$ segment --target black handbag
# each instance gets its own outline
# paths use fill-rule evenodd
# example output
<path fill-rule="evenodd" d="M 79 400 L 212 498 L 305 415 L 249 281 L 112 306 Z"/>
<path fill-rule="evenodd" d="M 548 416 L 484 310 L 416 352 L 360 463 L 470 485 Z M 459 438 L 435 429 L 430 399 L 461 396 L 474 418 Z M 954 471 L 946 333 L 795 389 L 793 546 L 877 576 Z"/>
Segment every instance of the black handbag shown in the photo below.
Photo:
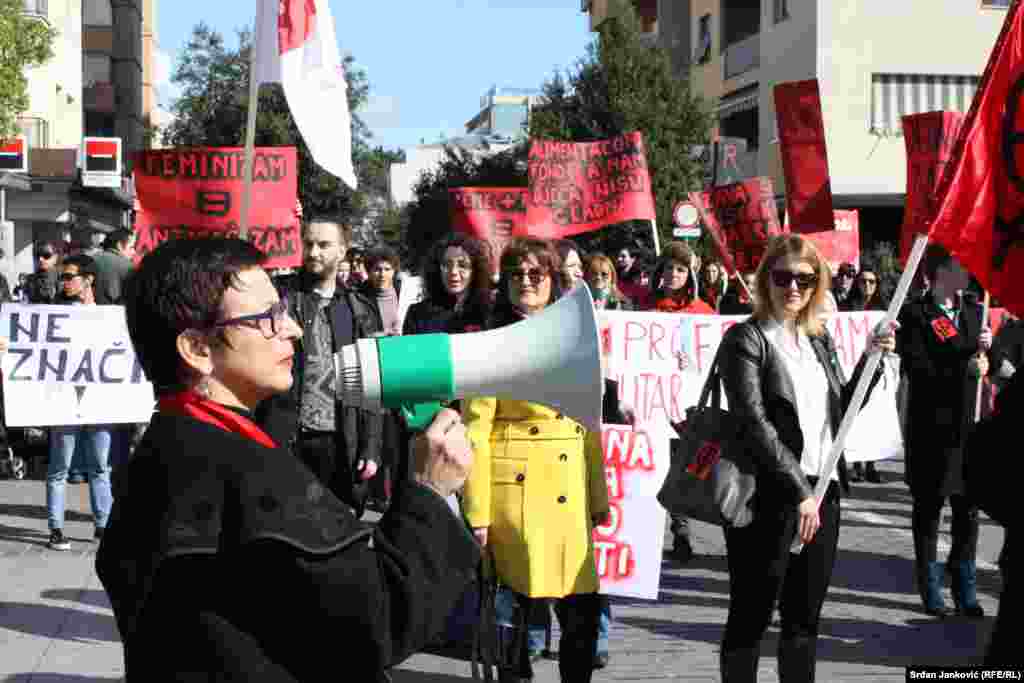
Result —
<path fill-rule="evenodd" d="M 671 460 L 669 472 L 656 499 L 671 513 L 683 514 L 691 518 L 722 526 L 745 527 L 753 521 L 752 501 L 756 485 L 756 466 L 747 453 L 743 437 L 743 426 L 737 418 L 721 408 L 721 386 L 718 355 L 716 355 L 710 374 L 703 388 L 697 405 L 687 409 L 687 420 L 679 429 L 679 438 L 671 440 Z"/>

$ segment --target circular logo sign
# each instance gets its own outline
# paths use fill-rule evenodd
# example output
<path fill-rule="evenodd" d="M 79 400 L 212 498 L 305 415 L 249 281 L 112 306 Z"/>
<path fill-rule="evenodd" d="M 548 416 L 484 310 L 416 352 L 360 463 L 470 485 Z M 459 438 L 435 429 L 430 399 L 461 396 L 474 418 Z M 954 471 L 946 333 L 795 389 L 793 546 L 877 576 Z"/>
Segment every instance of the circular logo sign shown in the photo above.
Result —
<path fill-rule="evenodd" d="M 696 206 L 692 202 L 686 201 L 680 201 L 675 207 L 673 213 L 673 218 L 677 226 L 684 228 L 691 228 L 699 225 L 699 213 Z"/>

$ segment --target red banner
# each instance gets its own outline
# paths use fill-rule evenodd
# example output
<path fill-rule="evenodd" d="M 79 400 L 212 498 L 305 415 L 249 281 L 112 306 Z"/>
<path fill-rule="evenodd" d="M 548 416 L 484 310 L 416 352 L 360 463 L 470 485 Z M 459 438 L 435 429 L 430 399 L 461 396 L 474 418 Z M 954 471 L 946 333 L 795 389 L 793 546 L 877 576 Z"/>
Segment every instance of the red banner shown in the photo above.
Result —
<path fill-rule="evenodd" d="M 138 206 L 136 217 L 136 249 L 139 259 L 166 239 L 185 237 L 238 234 L 243 190 L 244 153 L 242 148 L 189 148 L 141 151 L 134 155 L 133 169 Z M 267 268 L 297 267 L 301 265 L 301 227 L 295 211 L 297 199 L 297 156 L 295 147 L 260 147 L 255 150 L 252 202 L 249 218 L 249 239 L 268 256 Z"/>
<path fill-rule="evenodd" d="M 834 273 L 842 263 L 853 263 L 859 270 L 860 252 L 859 227 L 859 210 L 834 210 L 834 230 L 805 234 L 804 237 L 813 242 Z M 785 231 L 790 232 L 789 215 L 787 211 L 785 222 Z"/>
<path fill-rule="evenodd" d="M 739 183 L 718 187 L 702 192 L 689 193 L 690 198 L 697 207 L 706 229 L 712 236 L 726 269 L 731 273 L 746 273 L 756 269 L 764 252 L 768 238 L 784 232 L 779 223 L 772 183 L 768 177 L 759 177 Z"/>
<path fill-rule="evenodd" d="M 630 220 L 655 220 L 655 209 L 642 137 L 638 131 L 603 141 L 588 143 L 579 143 L 533 140 L 529 151 L 529 200 L 527 208 L 527 222 L 533 235 L 547 238 L 566 237 Z"/>
<path fill-rule="evenodd" d="M 498 270 L 501 253 L 508 242 L 515 237 L 528 235 L 526 201 L 528 192 L 526 188 L 504 188 L 466 187 L 449 189 L 449 208 L 453 230 L 472 236 L 482 241 L 489 247 L 491 265 L 494 270 Z"/>
<path fill-rule="evenodd" d="M 787 211 L 792 218 L 793 233 L 809 233 L 833 230 L 833 205 L 827 158 L 826 141 L 818 83 L 816 79 L 775 85 L 774 95 L 782 161 L 786 185 Z"/>
<path fill-rule="evenodd" d="M 929 236 L 944 245 L 1006 308 L 1019 315 L 1024 315 L 1024 207 L 1024 106 L 1024 13 L 1020 0 L 1015 0 L 1009 9 L 969 112 L 964 120 L 951 156 L 944 170 L 937 193 L 938 207 Z"/>
<path fill-rule="evenodd" d="M 935 112 L 902 116 L 907 158 L 907 187 L 903 223 L 900 242 L 900 257 L 903 262 L 908 258 L 916 233 L 926 234 L 937 210 L 937 190 L 944 168 L 950 159 L 955 141 L 964 117 L 958 112 Z"/>

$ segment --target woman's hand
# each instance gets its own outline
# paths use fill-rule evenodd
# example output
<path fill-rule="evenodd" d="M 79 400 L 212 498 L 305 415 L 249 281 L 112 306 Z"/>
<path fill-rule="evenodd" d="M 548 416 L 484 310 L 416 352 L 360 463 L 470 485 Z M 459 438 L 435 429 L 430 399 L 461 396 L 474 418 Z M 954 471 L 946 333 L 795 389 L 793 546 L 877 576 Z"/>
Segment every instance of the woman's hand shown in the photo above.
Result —
<path fill-rule="evenodd" d="M 987 375 L 990 369 L 990 364 L 987 354 L 980 352 L 971 358 L 968 365 L 968 372 L 972 378 L 979 378 Z"/>
<path fill-rule="evenodd" d="M 9 348 L 9 340 L 5 337 L 0 337 L 0 356 L 5 355 Z"/>
<path fill-rule="evenodd" d="M 673 354 L 677 361 L 677 366 L 679 371 L 684 371 L 688 368 L 690 363 L 688 354 L 682 351 L 677 351 Z"/>
<path fill-rule="evenodd" d="M 378 472 L 378 464 L 374 461 L 359 460 L 357 467 L 361 480 L 364 481 L 371 479 Z"/>
<path fill-rule="evenodd" d="M 993 344 L 993 335 L 991 329 L 984 327 L 979 334 L 979 349 L 986 351 L 990 350 Z"/>
<path fill-rule="evenodd" d="M 416 438 L 413 454 L 413 477 L 415 481 L 433 490 L 445 498 L 463 486 L 469 474 L 473 459 L 472 452 L 465 428 L 458 412 L 447 408 L 441 410 L 427 430 Z"/>
<path fill-rule="evenodd" d="M 473 529 L 473 534 L 479 545 L 483 548 L 487 546 L 488 538 L 488 527 L 479 527 Z"/>
<path fill-rule="evenodd" d="M 868 347 L 873 351 L 880 351 L 884 353 L 894 353 L 896 348 L 896 332 L 900 326 L 899 321 L 893 321 L 887 328 L 883 320 L 871 333 L 868 340 Z"/>
<path fill-rule="evenodd" d="M 817 531 L 820 527 L 820 519 L 818 509 L 818 499 L 812 496 L 803 500 L 798 507 L 798 532 L 801 542 L 806 545 L 812 541 Z"/>

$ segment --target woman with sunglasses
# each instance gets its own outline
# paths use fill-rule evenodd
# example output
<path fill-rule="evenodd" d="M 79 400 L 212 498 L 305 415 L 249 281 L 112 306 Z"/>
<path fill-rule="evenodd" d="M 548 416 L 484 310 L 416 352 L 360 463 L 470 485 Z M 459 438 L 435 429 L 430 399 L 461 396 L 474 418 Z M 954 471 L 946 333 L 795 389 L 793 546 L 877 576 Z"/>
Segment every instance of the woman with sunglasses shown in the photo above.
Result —
<path fill-rule="evenodd" d="M 492 554 L 500 584 L 510 590 L 498 593 L 497 617 L 502 648 L 499 665 L 502 681 L 531 680 L 532 666 L 526 643 L 526 622 L 535 598 L 555 599 L 563 631 L 559 646 L 561 681 L 584 682 L 592 680 L 599 615 L 598 582 L 592 538 L 593 526 L 603 523 L 610 509 L 599 433 L 588 433 L 581 425 L 552 409 L 536 403 L 475 397 L 463 405 L 464 418 L 477 459 L 464 493 L 465 514 L 480 544 Z M 494 328 L 514 323 L 539 313 L 558 299 L 565 285 L 560 276 L 560 258 L 551 242 L 521 237 L 508 244 L 502 256 L 498 300 L 488 327 Z"/>
<path fill-rule="evenodd" d="M 604 310 L 616 310 L 629 311 L 633 310 L 633 305 L 618 288 L 616 269 L 611 259 L 603 253 L 592 254 L 587 260 L 584 272 L 584 278 L 591 290 L 596 308 Z"/>
<path fill-rule="evenodd" d="M 823 324 L 822 314 L 830 282 L 829 267 L 811 242 L 793 234 L 772 239 L 756 274 L 755 312 L 751 318 L 729 329 L 720 347 L 718 361 L 730 412 L 743 422 L 744 445 L 757 466 L 753 522 L 744 528 L 725 528 L 730 584 L 729 614 L 719 657 L 723 682 L 756 682 L 761 643 L 778 599 L 781 618 L 778 658 L 779 681 L 786 683 L 813 681 L 820 613 L 831 577 L 839 534 L 840 491 L 846 489 L 845 463 L 841 459 L 836 472 L 822 471 L 857 378 L 862 371 L 866 354 L 856 368 L 855 378 L 847 385 L 840 368 L 835 345 Z M 868 340 L 869 348 L 890 352 L 895 348 L 895 332 L 875 330 Z M 820 476 L 831 479 L 823 501 L 818 501 L 812 492 Z M 790 554 L 790 547 L 797 536 L 806 545 L 800 554 Z"/>
<path fill-rule="evenodd" d="M 237 239 L 172 239 L 149 253 L 129 280 L 125 299 L 128 328 L 139 361 L 155 388 L 159 406 L 134 457 L 118 472 L 116 501 L 96 559 L 97 572 L 109 596 L 125 650 L 125 669 L 128 681 L 320 681 L 341 663 L 348 680 L 387 681 L 386 670 L 422 647 L 436 632 L 475 572 L 480 550 L 444 498 L 462 485 L 472 459 L 464 428 L 455 412 L 444 410 L 415 445 L 415 478 L 397 491 L 391 507 L 374 528 L 366 527 L 288 450 L 256 425 L 252 411 L 262 400 L 291 388 L 294 343 L 302 334 L 264 269 L 265 256 L 249 242 Z"/>
<path fill-rule="evenodd" d="M 887 311 L 889 306 L 888 299 L 881 293 L 879 272 L 870 266 L 862 266 L 854 282 L 853 289 L 845 306 L 839 307 L 846 311 Z M 859 462 L 853 463 L 849 481 L 858 483 L 864 481 L 871 483 L 881 483 L 881 477 L 873 461 L 865 464 Z"/>

